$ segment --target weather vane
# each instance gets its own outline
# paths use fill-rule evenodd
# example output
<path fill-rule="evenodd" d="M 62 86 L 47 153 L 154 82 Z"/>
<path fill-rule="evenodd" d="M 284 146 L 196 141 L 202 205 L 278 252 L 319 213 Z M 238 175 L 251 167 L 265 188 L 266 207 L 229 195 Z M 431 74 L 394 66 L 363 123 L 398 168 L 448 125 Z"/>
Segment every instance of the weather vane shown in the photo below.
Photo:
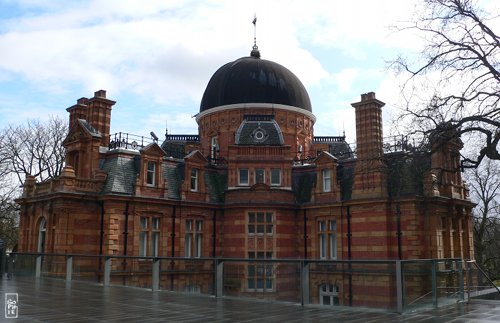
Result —
<path fill-rule="evenodd" d="M 256 28 L 257 18 L 255 13 L 254 16 L 254 17 L 252 22 L 254 26 L 254 44 L 251 52 L 251 56 L 253 57 L 260 58 L 260 52 L 256 43 Z"/>

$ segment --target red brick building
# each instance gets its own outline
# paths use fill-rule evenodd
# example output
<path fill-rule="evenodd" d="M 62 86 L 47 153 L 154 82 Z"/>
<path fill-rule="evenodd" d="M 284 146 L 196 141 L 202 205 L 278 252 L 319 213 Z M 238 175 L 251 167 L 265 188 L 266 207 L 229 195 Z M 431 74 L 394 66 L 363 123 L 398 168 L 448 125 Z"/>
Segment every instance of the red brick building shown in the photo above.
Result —
<path fill-rule="evenodd" d="M 23 196 L 19 200 L 21 206 L 19 252 L 34 252 L 139 256 L 261 258 L 284 259 L 380 259 L 473 258 L 471 204 L 459 170 L 460 141 L 435 139 L 427 145 L 412 147 L 404 140 L 385 143 L 382 130 L 382 103 L 372 92 L 361 95 L 360 101 L 352 104 L 356 118 L 356 149 L 352 151 L 344 137 L 314 137 L 315 118 L 307 92 L 298 78 L 282 65 L 261 58 L 255 47 L 251 55 L 226 64 L 216 71 L 207 85 L 196 119 L 199 128 L 198 135 L 167 135 L 163 143 L 122 133 L 110 135 L 111 112 L 115 102 L 107 98 L 104 90 L 97 91 L 92 98 L 82 98 L 69 108 L 70 131 L 64 143 L 67 152 L 66 165 L 60 177 L 38 184 L 32 176 L 26 179 Z M 241 273 L 234 288 L 242 293 L 262 290 L 275 291 L 280 288 L 267 271 L 258 271 L 249 267 Z M 331 278 L 318 274 L 312 278 L 314 289 L 332 285 Z M 188 289 L 193 283 L 204 290 L 202 278 L 184 282 Z M 340 303 L 346 303 L 342 284 L 336 285 Z M 374 285 L 388 286 L 392 283 L 381 277 Z"/>

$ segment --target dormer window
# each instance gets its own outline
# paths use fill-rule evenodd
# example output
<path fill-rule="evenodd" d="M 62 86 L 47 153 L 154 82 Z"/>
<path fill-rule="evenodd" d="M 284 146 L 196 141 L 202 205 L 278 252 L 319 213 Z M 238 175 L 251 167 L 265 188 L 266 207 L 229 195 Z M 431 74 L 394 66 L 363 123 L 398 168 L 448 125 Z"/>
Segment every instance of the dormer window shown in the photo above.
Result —
<path fill-rule="evenodd" d="M 146 183 L 149 186 L 155 186 L 156 180 L 156 163 L 152 161 L 148 161 L 147 164 Z"/>
<path fill-rule="evenodd" d="M 194 168 L 192 169 L 191 170 L 191 175 L 190 190 L 194 192 L 198 191 L 198 173 L 199 173 L 198 169 Z"/>
<path fill-rule="evenodd" d="M 322 172 L 322 177 L 323 188 L 323 192 L 331 192 L 331 173 L 330 169 L 323 169 Z"/>

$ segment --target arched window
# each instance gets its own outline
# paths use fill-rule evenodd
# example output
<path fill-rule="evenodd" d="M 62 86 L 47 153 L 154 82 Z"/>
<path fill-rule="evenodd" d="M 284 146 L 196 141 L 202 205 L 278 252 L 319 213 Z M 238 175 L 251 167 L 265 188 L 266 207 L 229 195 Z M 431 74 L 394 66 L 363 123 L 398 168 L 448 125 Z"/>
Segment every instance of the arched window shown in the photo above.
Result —
<path fill-rule="evenodd" d="M 40 222 L 39 220 L 38 233 L 38 239 L 37 252 L 43 253 L 44 252 L 45 252 L 46 232 L 46 222 L 45 218 L 41 218 Z"/>

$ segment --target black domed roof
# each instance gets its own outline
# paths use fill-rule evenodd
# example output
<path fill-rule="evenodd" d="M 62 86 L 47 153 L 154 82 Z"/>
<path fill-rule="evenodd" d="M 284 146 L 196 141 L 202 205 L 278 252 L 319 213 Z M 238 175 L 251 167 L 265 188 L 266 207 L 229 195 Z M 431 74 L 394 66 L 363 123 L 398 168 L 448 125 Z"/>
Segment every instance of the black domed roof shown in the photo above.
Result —
<path fill-rule="evenodd" d="M 241 58 L 226 64 L 217 70 L 210 80 L 204 93 L 200 106 L 200 112 L 202 112 L 215 107 L 232 104 L 247 103 L 270 103 L 286 105 L 297 107 L 312 112 L 311 104 L 307 91 L 299 79 L 289 70 L 283 66 L 274 62 L 251 56 Z"/>

